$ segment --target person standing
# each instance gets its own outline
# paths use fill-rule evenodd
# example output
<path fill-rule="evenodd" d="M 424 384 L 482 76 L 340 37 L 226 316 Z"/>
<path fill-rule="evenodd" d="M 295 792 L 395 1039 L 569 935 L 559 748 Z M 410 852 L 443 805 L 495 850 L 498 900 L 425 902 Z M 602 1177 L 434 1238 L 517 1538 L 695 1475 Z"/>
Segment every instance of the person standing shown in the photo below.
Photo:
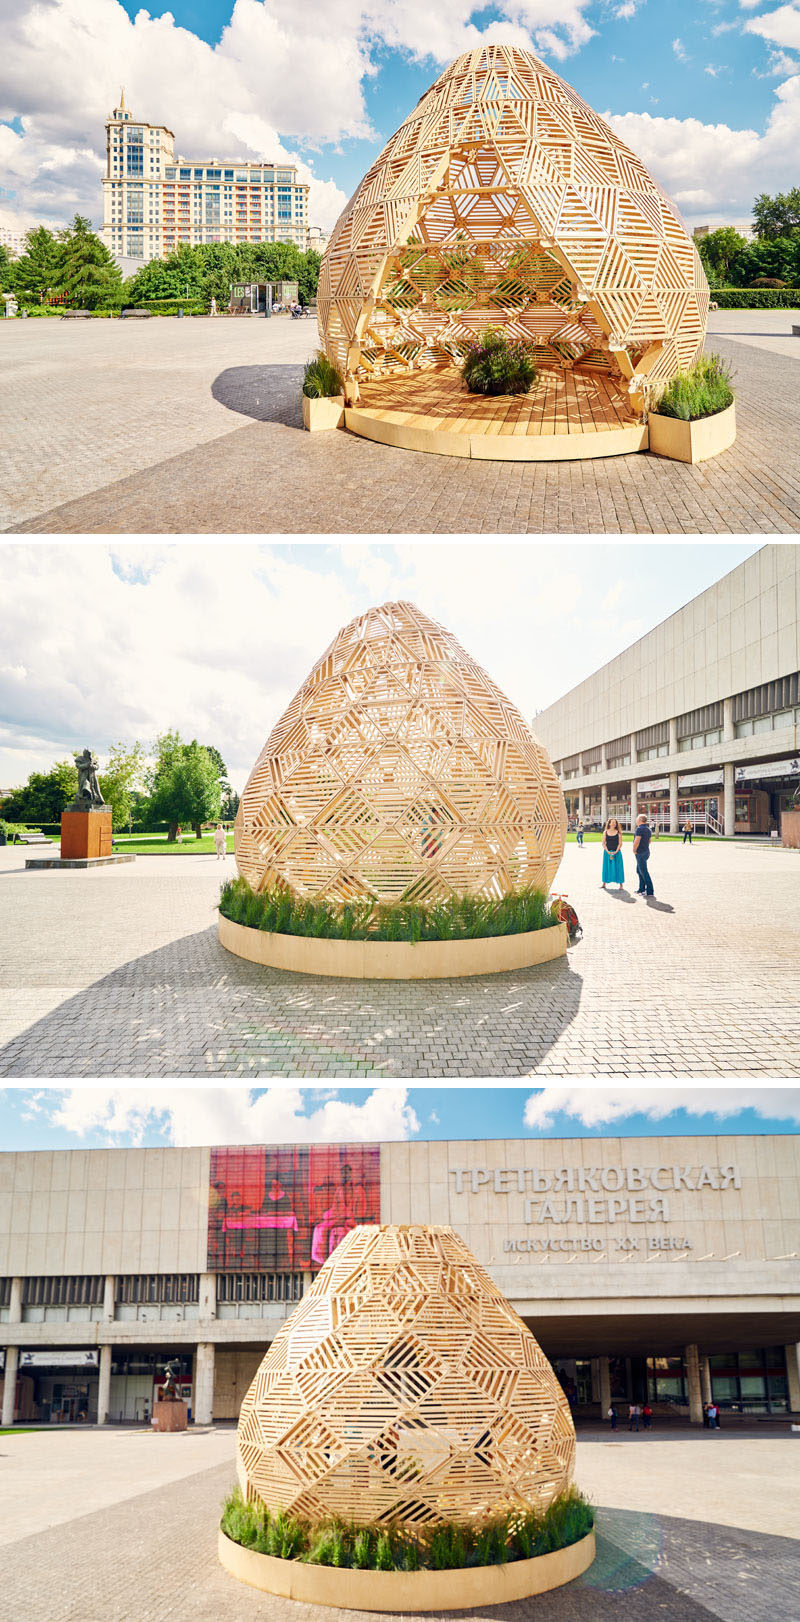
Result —
<path fill-rule="evenodd" d="M 651 1428 L 652 1418 L 652 1409 L 649 1403 L 645 1403 L 642 1408 L 642 1417 L 644 1430 L 647 1431 Z"/>
<path fill-rule="evenodd" d="M 618 820 L 614 817 L 609 817 L 604 830 L 602 842 L 603 851 L 601 887 L 605 888 L 608 883 L 615 883 L 621 888 L 624 883 L 624 868 L 621 848 L 622 838 Z"/>
<path fill-rule="evenodd" d="M 217 826 L 214 832 L 214 843 L 217 860 L 225 860 L 227 853 L 227 841 L 226 832 L 221 822 Z"/>
<path fill-rule="evenodd" d="M 718 1409 L 716 1403 L 712 1401 L 708 1406 L 708 1412 L 709 1428 L 712 1430 L 718 1429 Z"/>
<path fill-rule="evenodd" d="M 612 1431 L 616 1431 L 618 1423 L 618 1412 L 613 1402 L 608 1411 L 608 1417 L 610 1421 Z"/>
<path fill-rule="evenodd" d="M 582 847 L 584 843 L 584 833 L 583 822 L 579 820 L 576 826 L 576 842 L 578 846 Z"/>
<path fill-rule="evenodd" d="M 639 1432 L 640 1426 L 639 1422 L 640 1420 L 641 1410 L 640 1405 L 636 1402 L 632 1402 L 629 1407 L 629 1432 L 634 1431 Z"/>
<path fill-rule="evenodd" d="M 650 852 L 651 830 L 647 822 L 646 814 L 638 815 L 634 834 L 633 851 L 635 856 L 639 883 L 637 894 L 651 897 L 655 894 L 648 867 L 648 863 Z"/>
<path fill-rule="evenodd" d="M 693 826 L 691 820 L 687 819 L 683 828 L 683 841 L 684 845 L 687 841 L 690 845 L 692 844 Z"/>

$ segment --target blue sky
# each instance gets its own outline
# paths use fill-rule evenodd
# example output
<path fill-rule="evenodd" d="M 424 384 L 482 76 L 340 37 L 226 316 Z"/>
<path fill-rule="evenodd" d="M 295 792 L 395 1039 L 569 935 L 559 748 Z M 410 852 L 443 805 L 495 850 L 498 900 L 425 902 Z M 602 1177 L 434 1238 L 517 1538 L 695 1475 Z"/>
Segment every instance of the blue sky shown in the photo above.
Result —
<path fill-rule="evenodd" d="M 800 1089 L 772 1087 L 731 1088 L 727 1086 L 648 1088 L 556 1086 L 537 1089 L 493 1087 L 374 1088 L 137 1088 L 133 1087 L 9 1088 L 0 1092 L 0 1149 L 13 1150 L 304 1141 L 421 1141 L 472 1138 L 739 1135 L 797 1132 L 800 1125 Z"/>
<path fill-rule="evenodd" d="M 49 7 L 45 29 L 38 0 L 16 0 L 4 24 L 4 59 L 0 71 L 0 213 L 67 219 L 76 207 L 98 217 L 104 143 L 103 125 L 123 82 L 136 117 L 168 123 L 187 156 L 297 156 L 312 180 L 312 222 L 329 227 L 377 151 L 452 57 L 486 39 L 504 38 L 542 56 L 620 131 L 679 203 L 689 223 L 747 222 L 755 193 L 795 185 L 800 128 L 800 0 L 674 0 L 669 7 L 652 0 L 504 0 L 490 6 L 457 0 L 304 0 L 292 7 L 273 0 L 154 0 L 147 12 L 134 0 L 85 0 Z"/>
<path fill-rule="evenodd" d="M 529 719 L 759 548 L 760 542 L 587 543 L 463 542 L 446 543 L 259 545 L 186 543 L 64 544 L 8 542 L 0 550 L 0 601 L 15 602 L 15 613 L 3 627 L 4 658 L 0 662 L 0 789 L 13 787 L 90 741 L 102 758 L 116 740 L 147 742 L 169 726 L 218 747 L 239 790 L 275 721 L 339 629 L 357 614 L 386 600 L 410 599 L 453 633 Z M 92 637 L 85 638 L 83 604 L 93 603 Z"/>

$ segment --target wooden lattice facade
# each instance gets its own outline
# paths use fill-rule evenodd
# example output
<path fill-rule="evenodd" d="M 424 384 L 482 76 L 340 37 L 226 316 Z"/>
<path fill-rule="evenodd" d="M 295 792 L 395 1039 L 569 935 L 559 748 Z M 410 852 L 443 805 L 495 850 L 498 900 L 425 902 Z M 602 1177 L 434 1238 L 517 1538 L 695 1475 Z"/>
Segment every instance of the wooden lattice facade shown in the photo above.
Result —
<path fill-rule="evenodd" d="M 524 885 L 549 890 L 563 854 L 566 829 L 565 800 L 548 754 L 532 734 L 521 714 L 450 634 L 411 603 L 395 602 L 371 609 L 343 628 L 322 656 L 271 733 L 244 790 L 235 825 L 235 850 L 239 870 L 255 891 L 284 885 L 299 895 L 335 901 L 414 899 L 428 901 L 454 894 L 500 895 Z"/>
<path fill-rule="evenodd" d="M 676 208 L 636 156 L 568 84 L 534 56 L 512 46 L 491 44 L 462 55 L 436 81 L 384 148 L 344 210 L 333 232 L 321 269 L 318 305 L 322 345 L 345 377 L 347 397 L 357 400 L 359 380 L 446 361 L 459 362 L 477 333 L 490 324 L 536 346 L 543 365 L 602 369 L 639 411 L 678 369 L 693 362 L 703 345 L 710 293 L 701 263 Z"/>
<path fill-rule="evenodd" d="M 543 1508 L 571 1483 L 576 1440 L 568 1404 L 555 1374 L 534 1337 L 457 1234 L 448 1227 L 361 1226 L 345 1236 L 271 1346 L 242 1405 L 238 1431 L 238 1473 L 244 1493 L 273 1511 L 282 1508 L 315 1523 L 330 1518 L 424 1529 L 443 1519 L 476 1525 L 516 1509 Z"/>

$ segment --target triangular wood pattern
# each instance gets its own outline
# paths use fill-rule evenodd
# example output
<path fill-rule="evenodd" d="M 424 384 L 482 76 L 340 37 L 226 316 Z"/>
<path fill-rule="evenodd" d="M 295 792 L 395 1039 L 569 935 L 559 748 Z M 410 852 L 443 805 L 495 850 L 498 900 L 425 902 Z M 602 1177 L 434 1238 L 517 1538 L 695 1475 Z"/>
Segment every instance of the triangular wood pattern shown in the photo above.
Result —
<path fill-rule="evenodd" d="M 454 1230 L 437 1226 L 372 1226 L 353 1229 L 334 1252 L 269 1349 L 242 1404 L 237 1441 L 237 1470 L 246 1498 L 317 1521 L 335 1517 L 362 1523 L 424 1528 L 444 1519 L 476 1525 L 516 1510 L 542 1509 L 572 1482 L 576 1442 L 568 1404 L 554 1372 L 531 1333 Z"/>
<path fill-rule="evenodd" d="M 550 759 L 514 706 L 448 632 L 411 603 L 397 602 L 369 610 L 344 628 L 323 655 L 271 733 L 244 789 L 234 829 L 238 869 L 255 891 L 282 883 L 298 895 L 344 901 L 371 897 L 385 902 L 409 895 L 429 899 L 467 893 L 498 896 L 517 886 L 550 888 L 563 855 L 566 826 L 565 801 Z"/>
<path fill-rule="evenodd" d="M 661 343 L 659 359 L 632 393 L 631 404 L 640 411 L 680 364 L 689 364 L 702 348 L 710 296 L 700 260 L 675 207 L 641 161 L 567 83 L 533 55 L 510 45 L 491 45 L 458 57 L 420 100 L 368 172 L 335 227 L 324 261 L 319 317 L 322 345 L 344 376 L 347 400 L 358 400 L 360 382 L 448 361 L 459 364 L 476 332 L 490 324 L 549 342 L 575 308 L 592 301 L 595 319 L 590 346 L 620 395 L 627 388 L 607 351 L 608 338 L 628 349 L 625 378 L 636 374 L 634 348 L 642 336 Z M 522 259 L 537 249 L 550 255 L 562 272 L 553 306 L 527 320 L 538 293 L 514 274 Z M 620 323 L 633 269 L 641 282 L 639 305 L 647 317 Z M 686 290 L 693 296 L 685 302 L 662 296 Z M 553 350 L 569 366 L 573 350 Z M 353 299 L 354 269 L 362 296 Z"/>

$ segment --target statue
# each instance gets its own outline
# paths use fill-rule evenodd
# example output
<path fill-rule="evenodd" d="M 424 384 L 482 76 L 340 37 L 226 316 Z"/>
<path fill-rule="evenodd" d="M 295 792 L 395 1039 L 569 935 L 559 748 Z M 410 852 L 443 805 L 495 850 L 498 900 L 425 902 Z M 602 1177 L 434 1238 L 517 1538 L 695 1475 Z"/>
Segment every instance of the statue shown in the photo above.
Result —
<path fill-rule="evenodd" d="M 181 1401 L 181 1393 L 179 1388 L 180 1366 L 180 1360 L 176 1358 L 168 1361 L 163 1367 L 165 1379 L 160 1392 L 160 1400 Z"/>
<path fill-rule="evenodd" d="M 78 789 L 71 808 L 86 811 L 93 808 L 107 809 L 97 778 L 98 759 L 88 747 L 74 757 L 78 773 Z"/>

